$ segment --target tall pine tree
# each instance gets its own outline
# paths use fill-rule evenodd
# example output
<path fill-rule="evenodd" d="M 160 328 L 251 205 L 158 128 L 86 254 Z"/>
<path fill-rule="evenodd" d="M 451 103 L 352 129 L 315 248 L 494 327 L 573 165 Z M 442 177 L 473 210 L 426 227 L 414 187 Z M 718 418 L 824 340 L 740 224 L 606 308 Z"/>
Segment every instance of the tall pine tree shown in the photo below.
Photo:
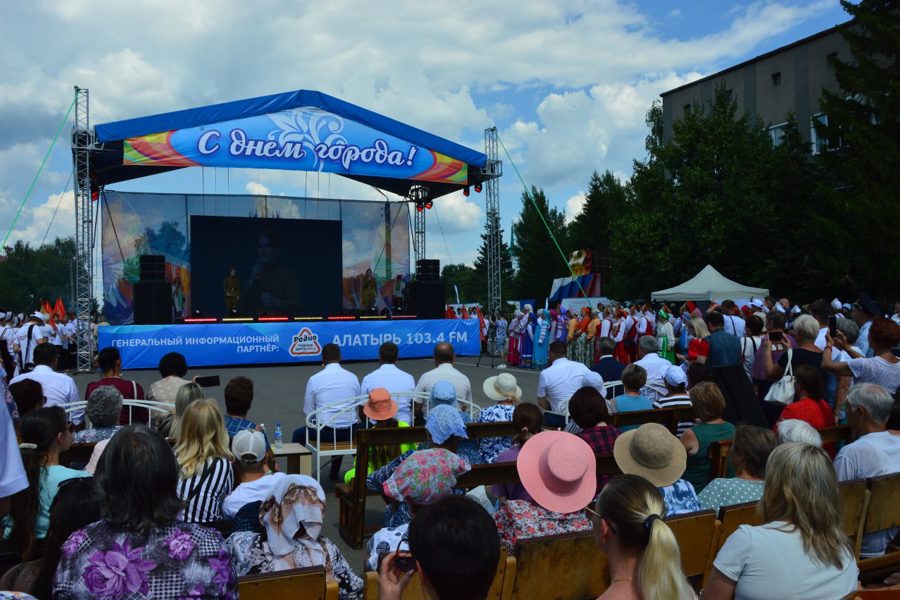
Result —
<path fill-rule="evenodd" d="M 523 192 L 522 197 L 523 205 L 518 221 L 513 224 L 513 241 L 511 251 L 517 262 L 517 269 L 513 288 L 514 296 L 504 295 L 510 298 L 543 300 L 549 294 L 553 278 L 569 276 L 567 261 L 560 253 L 548 232 L 548 226 L 562 249 L 566 248 L 566 231 L 564 214 L 555 208 L 550 207 L 543 190 L 533 186 L 529 192 Z"/>
<path fill-rule="evenodd" d="M 864 287 L 886 299 L 900 288 L 900 254 L 889 249 L 896 245 L 897 227 L 900 222 L 900 59 L 900 11 L 895 0 L 863 0 L 856 5 L 842 0 L 842 5 L 855 21 L 840 31 L 851 51 L 852 59 L 845 62 L 833 56 L 831 63 L 840 92 L 824 92 L 821 103 L 828 122 L 820 133 L 826 135 L 830 146 L 839 148 L 824 155 L 829 172 L 839 174 L 829 201 L 833 210 L 840 213 L 849 239 L 838 240 L 829 250 L 848 253 L 848 272 L 859 288 Z"/>

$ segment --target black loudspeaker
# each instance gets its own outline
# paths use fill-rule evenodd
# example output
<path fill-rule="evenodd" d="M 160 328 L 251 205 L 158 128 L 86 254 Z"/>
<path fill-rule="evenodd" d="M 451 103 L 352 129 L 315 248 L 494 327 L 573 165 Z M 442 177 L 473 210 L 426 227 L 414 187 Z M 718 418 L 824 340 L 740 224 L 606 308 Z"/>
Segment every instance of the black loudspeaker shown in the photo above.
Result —
<path fill-rule="evenodd" d="M 441 319 L 445 317 L 445 286 L 443 282 L 437 281 L 414 281 L 409 288 L 409 308 L 406 312 L 409 314 L 413 314 L 422 319 Z"/>
<path fill-rule="evenodd" d="M 134 324 L 171 324 L 173 319 L 171 285 L 164 281 L 141 281 L 134 284 Z"/>
<path fill-rule="evenodd" d="M 416 279 L 423 282 L 430 281 L 440 281 L 440 261 L 436 259 L 419 259 L 416 264 Z"/>
<path fill-rule="evenodd" d="M 140 281 L 165 281 L 166 260 L 164 255 L 141 255 L 139 259 Z"/>

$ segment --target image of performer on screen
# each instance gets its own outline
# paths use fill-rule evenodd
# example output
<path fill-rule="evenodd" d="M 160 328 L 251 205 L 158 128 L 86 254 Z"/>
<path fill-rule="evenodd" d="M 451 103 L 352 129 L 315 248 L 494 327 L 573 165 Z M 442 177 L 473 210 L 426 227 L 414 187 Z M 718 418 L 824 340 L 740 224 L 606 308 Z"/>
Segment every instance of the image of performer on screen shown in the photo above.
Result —
<path fill-rule="evenodd" d="M 373 312 L 375 305 L 377 290 L 377 282 L 373 273 L 372 269 L 367 269 L 363 278 L 362 287 L 361 307 L 364 312 Z"/>
<path fill-rule="evenodd" d="M 231 266 L 228 274 L 225 278 L 223 284 L 224 298 L 225 300 L 226 314 L 232 314 L 236 312 L 240 298 L 240 281 L 237 275 L 236 267 Z"/>
<path fill-rule="evenodd" d="M 249 281 L 242 305 L 243 312 L 247 314 L 260 315 L 265 314 L 290 316 L 298 314 L 300 305 L 300 290 L 295 273 L 279 263 L 279 241 L 274 232 L 264 230 L 258 238 L 257 251 L 257 260 L 251 269 Z"/>
<path fill-rule="evenodd" d="M 394 312 L 400 312 L 404 307 L 404 296 L 406 285 L 402 274 L 398 274 L 395 279 L 392 295 L 392 301 Z"/>

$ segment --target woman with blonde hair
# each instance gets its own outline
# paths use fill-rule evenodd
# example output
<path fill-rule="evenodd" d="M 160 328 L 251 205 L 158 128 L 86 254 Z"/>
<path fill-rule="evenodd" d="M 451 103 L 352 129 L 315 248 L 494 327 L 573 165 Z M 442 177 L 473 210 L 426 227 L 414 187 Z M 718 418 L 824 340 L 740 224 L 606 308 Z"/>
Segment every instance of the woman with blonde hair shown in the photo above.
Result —
<path fill-rule="evenodd" d="M 709 356 L 710 347 L 706 339 L 710 334 L 705 322 L 702 318 L 695 317 L 689 320 L 686 325 L 686 328 L 690 337 L 686 350 L 687 350 L 687 355 L 676 355 L 680 361 L 689 363 L 698 362 L 705 365 Z"/>
<path fill-rule="evenodd" d="M 190 404 L 197 400 L 204 398 L 203 388 L 195 383 L 188 383 L 181 386 L 177 391 L 175 403 L 175 409 L 170 420 L 160 425 L 160 432 L 167 437 L 178 440 L 181 430 L 181 421 L 186 410 Z"/>
<path fill-rule="evenodd" d="M 680 550 L 673 533 L 664 520 L 666 512 L 662 495 L 652 483 L 638 475 L 620 475 L 612 479 L 598 497 L 594 514 L 594 533 L 597 545 L 606 554 L 610 580 L 610 586 L 598 599 L 646 599 L 667 598 L 681 600 L 694 599 L 695 595 L 681 568 Z"/>
<path fill-rule="evenodd" d="M 192 402 L 182 415 L 180 436 L 174 449 L 180 469 L 180 475 L 177 489 L 179 498 L 186 503 L 184 514 L 184 522 L 207 524 L 222 518 L 221 508 L 223 499 L 232 491 L 234 480 L 231 462 L 233 457 L 229 450 L 229 441 L 222 414 L 215 400 L 206 398 Z"/>
<path fill-rule="evenodd" d="M 765 524 L 754 527 L 742 524 L 727 540 L 714 561 L 714 568 L 703 594 L 704 600 L 730 599 L 789 598 L 798 600 L 824 598 L 843 598 L 856 588 L 859 571 L 853 557 L 851 543 L 842 528 L 838 485 L 832 461 L 823 449 L 800 443 L 785 443 L 777 447 L 769 457 L 766 468 L 764 491 L 758 507 Z"/>

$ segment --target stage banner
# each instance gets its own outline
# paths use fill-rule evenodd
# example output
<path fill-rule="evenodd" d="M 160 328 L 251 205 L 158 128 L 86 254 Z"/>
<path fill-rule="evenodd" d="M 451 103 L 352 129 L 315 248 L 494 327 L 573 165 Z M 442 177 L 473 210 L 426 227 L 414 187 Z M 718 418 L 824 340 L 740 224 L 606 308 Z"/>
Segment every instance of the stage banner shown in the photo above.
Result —
<path fill-rule="evenodd" d="M 235 119 L 209 125 L 154 133 L 124 140 L 123 164 L 139 166 L 190 166 L 279 169 L 316 171 L 351 176 L 368 176 L 462 184 L 467 184 L 467 164 L 431 149 L 422 147 L 316 107 L 301 107 L 268 114 Z"/>
<path fill-rule="evenodd" d="M 329 342 L 340 345 L 342 360 L 377 360 L 379 345 L 390 340 L 399 346 L 401 358 L 431 357 L 436 343 L 450 342 L 458 355 L 478 355 L 480 351 L 479 321 L 475 320 L 383 320 L 292 322 L 282 323 L 227 323 L 209 324 L 99 326 L 99 348 L 116 347 L 121 354 L 123 369 L 157 368 L 161 358 L 171 351 L 184 355 L 189 367 L 320 362 L 322 347 Z"/>

